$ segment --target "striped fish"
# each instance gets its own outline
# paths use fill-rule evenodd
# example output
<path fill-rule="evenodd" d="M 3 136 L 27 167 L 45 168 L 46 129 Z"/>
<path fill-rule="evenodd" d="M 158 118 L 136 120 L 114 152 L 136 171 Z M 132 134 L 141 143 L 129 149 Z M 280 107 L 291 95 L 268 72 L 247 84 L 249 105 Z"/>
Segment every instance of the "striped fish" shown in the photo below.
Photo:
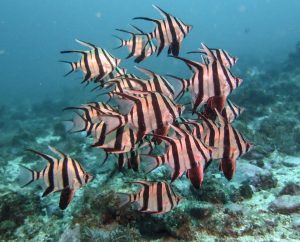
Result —
<path fill-rule="evenodd" d="M 205 55 L 204 60 L 205 63 L 208 64 L 215 61 L 218 61 L 227 68 L 230 68 L 234 66 L 237 62 L 238 58 L 235 57 L 230 55 L 228 52 L 222 49 L 209 48 L 203 43 L 201 43 L 202 47 L 203 48 L 198 50 L 200 51 L 192 51 L 187 53 L 199 53 Z"/>
<path fill-rule="evenodd" d="M 197 136 L 197 138 L 201 139 L 206 145 L 218 148 L 213 151 L 213 159 L 221 159 L 220 166 L 220 170 L 222 170 L 225 176 L 230 181 L 234 175 L 236 171 L 236 160 L 243 155 L 255 146 L 244 139 L 243 135 L 239 131 L 232 127 L 230 123 L 225 120 L 218 111 L 216 111 L 220 125 L 219 126 L 214 122 L 206 117 L 202 116 L 203 124 L 202 122 L 203 132 L 201 133 L 201 137 Z"/>
<path fill-rule="evenodd" d="M 67 63 L 71 66 L 71 70 L 64 76 L 66 76 L 79 68 L 84 74 L 84 78 L 82 83 L 87 82 L 92 80 L 96 81 L 100 80 L 104 78 L 116 68 L 120 63 L 121 59 L 116 58 L 106 51 L 105 49 L 97 47 L 90 43 L 78 40 L 76 42 L 91 49 L 90 51 L 83 51 L 75 50 L 61 51 L 62 54 L 69 53 L 77 53 L 83 55 L 79 62 L 75 62 L 61 61 Z"/>
<path fill-rule="evenodd" d="M 225 106 L 221 114 L 225 118 L 227 122 L 231 123 L 236 119 L 243 113 L 245 109 L 236 105 L 228 99 L 227 100 Z M 205 105 L 203 115 L 208 118 L 212 120 L 215 120 L 217 116 L 217 115 L 214 109 L 213 111 L 208 105 Z"/>
<path fill-rule="evenodd" d="M 115 29 L 118 31 L 130 34 L 131 38 L 127 40 L 125 40 L 115 35 L 113 36 L 120 40 L 120 44 L 116 49 L 126 46 L 128 49 L 130 53 L 129 54 L 126 58 L 127 59 L 131 57 L 136 57 L 135 62 L 138 63 L 142 61 L 156 52 L 157 47 L 156 46 L 152 40 L 149 35 L 148 35 L 140 29 L 133 25 L 130 25 L 138 31 L 138 33 L 133 33 L 133 32 L 121 29 Z"/>
<path fill-rule="evenodd" d="M 180 49 L 181 44 L 183 40 L 191 30 L 192 26 L 184 23 L 179 19 L 169 14 L 157 6 L 153 5 L 153 7 L 159 11 L 159 13 L 165 18 L 162 20 L 155 19 L 144 17 L 136 17 L 133 19 L 140 19 L 154 22 L 156 25 L 154 31 L 147 35 L 152 39 L 156 39 L 159 44 L 157 54 L 158 56 L 165 47 L 169 47 L 168 54 L 171 54 L 175 56 L 178 56 Z"/>
<path fill-rule="evenodd" d="M 162 129 L 172 123 L 176 118 L 180 116 L 182 112 L 184 107 L 176 104 L 173 100 L 160 93 L 156 92 L 143 92 L 130 90 L 126 93 L 115 93 L 115 95 L 125 99 L 133 103 L 133 105 L 129 113 L 125 115 L 114 115 L 103 117 L 106 119 L 105 122 L 110 128 L 108 128 L 108 132 L 115 129 L 114 128 L 123 126 L 127 123 L 131 129 L 137 132 L 137 140 L 143 139 L 144 135 L 149 133 L 152 131 Z"/>
<path fill-rule="evenodd" d="M 204 174 L 203 172 L 206 165 L 212 158 L 212 148 L 208 147 L 202 143 L 199 139 L 192 135 L 188 132 L 182 129 L 172 125 L 170 125 L 172 129 L 176 132 L 176 137 L 163 136 L 154 134 L 154 136 L 165 141 L 167 145 L 167 149 L 166 153 L 160 156 L 146 155 L 142 156 L 147 159 L 144 162 L 144 169 L 146 172 L 150 172 L 159 166 L 165 164 L 169 165 L 172 168 L 173 172 L 171 180 L 173 181 L 179 177 L 185 172 L 187 172 L 187 175 L 190 179 L 195 188 L 199 188 L 202 183 Z"/>
<path fill-rule="evenodd" d="M 42 196 L 42 198 L 53 192 L 61 191 L 59 206 L 62 209 L 66 209 L 68 205 L 71 201 L 76 191 L 88 183 L 93 179 L 93 176 L 85 172 L 85 171 L 78 161 L 75 160 L 54 148 L 49 146 L 49 149 L 54 153 L 59 156 L 59 159 L 53 157 L 28 148 L 28 151 L 35 153 L 48 162 L 47 166 L 41 171 L 34 171 L 23 166 L 21 166 L 30 172 L 30 180 L 23 186 L 26 186 L 37 180 L 43 180 L 46 186 L 47 187 Z"/>
<path fill-rule="evenodd" d="M 117 66 L 114 70 L 105 77 L 103 79 L 99 80 L 95 80 L 95 83 L 99 83 L 102 84 L 112 79 L 116 79 L 115 78 L 123 76 L 127 74 L 127 69 L 125 68 L 121 68 Z"/>
<path fill-rule="evenodd" d="M 127 89 L 148 92 L 159 92 L 171 99 L 174 99 L 174 87 L 162 76 L 157 74 L 152 71 L 145 68 L 137 67 L 136 67 L 138 70 L 142 72 L 150 78 L 149 80 L 145 80 L 140 78 L 135 78 L 127 76 L 126 76 L 112 80 L 111 80 L 104 84 L 105 90 L 104 88 L 104 93 L 110 92 L 109 96 L 112 97 L 114 92 L 116 92 L 125 93 Z"/>
<path fill-rule="evenodd" d="M 213 109 L 215 108 L 221 112 L 224 108 L 227 96 L 242 83 L 242 79 L 235 77 L 230 71 L 230 70 L 217 61 L 209 64 L 204 64 L 197 62 L 192 61 L 181 57 L 173 57 L 175 58 L 184 61 L 191 70 L 193 70 L 193 76 L 189 79 L 182 79 L 177 77 L 177 79 L 181 79 L 183 83 L 185 81 L 184 87 L 189 89 L 191 93 L 192 97 L 193 109 L 194 113 L 198 107 L 206 103 Z"/>
<path fill-rule="evenodd" d="M 127 163 L 128 169 L 132 169 L 137 172 L 140 166 L 140 157 L 139 153 L 135 151 L 131 151 L 131 152 L 124 153 L 118 154 L 117 160 L 118 158 L 118 166 L 120 171 Z"/>
<path fill-rule="evenodd" d="M 110 153 L 114 153 L 116 154 L 129 152 L 135 150 L 138 146 L 137 142 L 138 142 L 137 132 L 133 131 L 135 130 L 130 129 L 128 125 L 124 125 L 124 126 L 118 128 L 112 132 L 111 131 L 108 135 L 105 129 L 102 128 L 100 133 L 100 128 L 98 129 L 99 131 L 95 137 L 94 144 L 92 144 L 92 147 L 103 148 L 106 152 Z"/>
<path fill-rule="evenodd" d="M 132 194 L 118 193 L 120 202 L 120 207 L 121 207 L 129 203 L 133 203 L 137 204 L 139 212 L 151 213 L 152 214 L 163 214 L 168 212 L 175 208 L 180 202 L 183 199 L 175 193 L 170 185 L 165 181 L 158 182 L 140 181 L 134 181 L 129 183 L 141 185 L 142 189 L 136 194 Z"/>
<path fill-rule="evenodd" d="M 76 115 L 74 116 L 72 121 L 66 121 L 64 122 L 66 126 L 68 131 L 73 132 L 82 132 L 86 131 L 89 136 L 94 128 L 93 124 L 96 124 L 101 122 L 101 116 L 104 115 L 112 115 L 116 113 L 116 111 L 113 107 L 108 104 L 107 104 L 100 102 L 93 102 L 86 104 L 79 107 L 68 107 L 63 110 L 74 110 Z"/>

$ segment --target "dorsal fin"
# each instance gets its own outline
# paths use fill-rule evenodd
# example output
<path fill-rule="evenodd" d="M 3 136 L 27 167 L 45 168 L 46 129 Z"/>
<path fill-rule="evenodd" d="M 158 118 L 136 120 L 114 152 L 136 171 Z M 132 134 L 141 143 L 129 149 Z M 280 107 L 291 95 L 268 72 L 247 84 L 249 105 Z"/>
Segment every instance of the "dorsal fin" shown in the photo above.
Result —
<path fill-rule="evenodd" d="M 115 29 L 118 31 L 130 34 L 130 35 L 135 36 L 136 34 L 130 31 L 129 31 L 122 29 Z"/>
<path fill-rule="evenodd" d="M 53 147 L 49 145 L 48 147 L 52 152 L 56 154 L 61 158 L 65 158 L 67 156 L 65 154 L 54 147 Z"/>
<path fill-rule="evenodd" d="M 129 25 L 139 32 L 141 34 L 145 34 L 145 32 L 139 28 L 134 25 L 130 24 Z"/>
<path fill-rule="evenodd" d="M 95 45 L 81 40 L 75 39 L 76 42 L 91 49 L 97 49 L 97 47 Z"/>
<path fill-rule="evenodd" d="M 152 71 L 148 69 L 142 67 L 134 66 L 135 68 L 146 75 L 151 78 L 154 78 L 156 75 L 157 74 Z"/>
<path fill-rule="evenodd" d="M 197 70 L 203 66 L 203 64 L 198 62 L 197 62 L 184 58 L 177 56 L 173 56 L 169 55 L 169 57 L 170 57 L 181 60 L 187 65 L 189 69 L 195 71 L 199 71 Z"/>
<path fill-rule="evenodd" d="M 159 7 L 153 4 L 152 6 L 161 14 L 161 16 L 166 18 L 171 15 L 169 14 L 163 10 Z"/>
<path fill-rule="evenodd" d="M 26 149 L 26 151 L 29 151 L 38 155 L 42 158 L 50 163 L 52 163 L 55 161 L 53 160 L 57 160 L 55 158 L 49 155 L 44 154 L 40 152 L 36 151 L 32 149 Z"/>

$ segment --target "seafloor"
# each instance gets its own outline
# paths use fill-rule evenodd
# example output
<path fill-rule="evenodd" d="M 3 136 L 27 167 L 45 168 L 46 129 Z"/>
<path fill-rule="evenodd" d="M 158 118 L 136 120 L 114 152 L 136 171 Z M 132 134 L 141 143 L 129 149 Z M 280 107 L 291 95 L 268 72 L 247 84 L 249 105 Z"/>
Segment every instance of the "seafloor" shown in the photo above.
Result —
<path fill-rule="evenodd" d="M 150 215 L 138 213 L 129 207 L 118 210 L 116 203 L 116 192 L 125 192 L 131 189 L 124 181 L 145 178 L 145 174 L 125 169 L 120 172 L 113 158 L 101 166 L 103 155 L 100 150 L 90 148 L 87 139 L 82 135 L 74 135 L 66 134 L 61 123 L 63 117 L 62 108 L 78 102 L 70 89 L 60 95 L 36 103 L 22 102 L 17 105 L 4 105 L 0 107 L 0 126 L 1 130 L 0 147 L 0 240 L 33 241 L 158 241 L 299 241 L 300 234 L 300 100 L 300 43 L 284 64 L 265 71 L 261 66 L 253 66 L 241 73 L 245 80 L 241 88 L 233 95 L 232 100 L 247 109 L 234 124 L 250 140 L 256 144 L 256 148 L 238 160 L 237 173 L 233 180 L 228 182 L 219 171 L 217 163 L 208 168 L 201 190 L 195 190 L 184 176 L 173 183 L 176 190 L 185 200 L 174 210 L 164 215 Z M 86 169 L 96 175 L 96 179 L 78 192 L 68 209 L 61 211 L 58 207 L 59 194 L 53 194 L 45 198 L 41 199 L 42 189 L 38 186 L 20 187 L 16 181 L 19 170 L 19 164 L 25 164 L 32 168 L 41 168 L 44 164 L 39 158 L 23 151 L 26 147 L 47 152 L 47 144 L 56 146 L 82 162 Z M 169 179 L 168 169 L 160 168 L 147 178 Z"/>

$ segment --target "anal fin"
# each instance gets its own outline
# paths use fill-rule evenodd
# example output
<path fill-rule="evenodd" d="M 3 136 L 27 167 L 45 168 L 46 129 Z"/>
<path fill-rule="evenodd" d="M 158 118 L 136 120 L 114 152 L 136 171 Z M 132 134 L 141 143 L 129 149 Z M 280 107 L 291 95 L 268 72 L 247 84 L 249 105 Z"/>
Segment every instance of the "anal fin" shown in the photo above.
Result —
<path fill-rule="evenodd" d="M 66 209 L 69 204 L 71 201 L 74 195 L 74 189 L 66 188 L 61 191 L 60 202 L 59 201 L 59 206 L 62 210 Z"/>

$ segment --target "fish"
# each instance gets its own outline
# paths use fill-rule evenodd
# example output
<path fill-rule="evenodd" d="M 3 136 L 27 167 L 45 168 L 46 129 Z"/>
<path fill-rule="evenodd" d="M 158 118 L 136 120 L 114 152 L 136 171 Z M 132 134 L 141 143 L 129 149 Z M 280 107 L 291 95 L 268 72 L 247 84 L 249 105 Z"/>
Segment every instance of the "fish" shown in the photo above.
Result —
<path fill-rule="evenodd" d="M 159 46 L 157 52 L 157 57 L 165 47 L 169 47 L 168 54 L 171 54 L 175 56 L 179 55 L 181 44 L 183 40 L 192 29 L 192 26 L 184 23 L 183 21 L 178 18 L 173 16 L 166 12 L 156 5 L 152 5 L 162 16 L 164 19 L 160 20 L 146 17 L 138 17 L 132 18 L 136 20 L 139 19 L 154 22 L 156 26 L 152 33 L 148 33 L 149 38 L 157 40 Z"/>
<path fill-rule="evenodd" d="M 133 181 L 128 183 L 134 184 L 141 185 L 142 189 L 137 193 L 134 194 L 118 193 L 118 195 L 120 202 L 120 208 L 130 203 L 135 203 L 137 206 L 137 211 L 152 214 L 163 214 L 168 212 L 173 209 L 181 202 L 182 198 L 175 193 L 169 183 L 165 182 L 167 181 L 153 182 L 140 180 L 138 181 Z"/>
<path fill-rule="evenodd" d="M 138 152 L 136 151 L 129 151 L 131 152 L 122 153 L 118 154 L 117 157 L 119 170 L 121 170 L 127 163 L 128 169 L 133 169 L 134 171 L 138 171 L 140 166 L 140 156 Z"/>
<path fill-rule="evenodd" d="M 246 140 L 242 134 L 236 129 L 227 121 L 222 116 L 216 109 L 215 112 L 217 113 L 219 125 L 202 115 L 202 126 L 203 131 L 200 137 L 196 137 L 202 140 L 202 142 L 211 147 L 217 147 L 214 150 L 212 155 L 213 159 L 221 159 L 219 167 L 223 172 L 225 177 L 229 180 L 231 180 L 235 174 L 236 170 L 236 160 L 243 155 L 252 149 L 254 145 Z"/>
<path fill-rule="evenodd" d="M 165 136 L 153 134 L 156 138 L 162 139 L 167 145 L 166 152 L 162 155 L 158 156 L 152 155 L 141 155 L 145 158 L 144 163 L 144 171 L 147 173 L 151 172 L 159 166 L 165 164 L 169 165 L 173 169 L 171 181 L 172 182 L 179 177 L 185 172 L 193 174 L 196 171 L 198 171 L 197 181 L 195 177 L 191 176 L 191 181 L 195 188 L 199 188 L 202 183 L 204 175 L 203 170 L 206 165 L 212 158 L 212 148 L 207 146 L 199 139 L 192 135 L 188 132 L 171 124 L 170 126 L 176 133 L 176 137 Z"/>
<path fill-rule="evenodd" d="M 87 136 L 91 134 L 92 130 L 96 127 L 94 126 L 93 125 L 102 121 L 101 118 L 102 115 L 110 114 L 112 115 L 116 113 L 116 110 L 111 105 L 103 103 L 104 102 L 91 102 L 86 104 L 78 107 L 68 107 L 63 109 L 66 110 L 73 110 L 75 111 L 75 115 L 72 120 L 66 121 L 64 123 L 68 132 L 76 133 L 78 132 L 82 132 L 86 131 L 87 132 Z"/>
<path fill-rule="evenodd" d="M 61 192 L 59 206 L 62 210 L 66 209 L 70 202 L 71 202 L 76 191 L 87 184 L 93 180 L 93 176 L 85 171 L 79 162 L 69 156 L 65 154 L 53 147 L 49 146 L 49 149 L 55 154 L 59 156 L 59 159 L 53 157 L 49 155 L 41 153 L 32 149 L 26 149 L 29 151 L 39 156 L 48 162 L 47 166 L 43 170 L 39 171 L 35 171 L 23 166 L 21 166 L 29 172 L 29 179 L 23 187 L 28 185 L 35 181 L 39 180 L 43 180 L 45 185 L 47 187 L 42 196 L 44 197 L 54 192 Z"/>
<path fill-rule="evenodd" d="M 223 49 L 209 48 L 203 43 L 201 43 L 202 49 L 199 49 L 199 51 L 192 51 L 187 53 L 199 53 L 205 55 L 204 60 L 205 64 L 207 64 L 217 61 L 219 62 L 227 68 L 231 68 L 237 63 L 238 59 L 238 58 L 231 55 L 226 51 Z"/>
<path fill-rule="evenodd" d="M 227 100 L 225 106 L 221 114 L 226 120 L 227 122 L 231 123 L 236 119 L 244 112 L 245 108 L 237 106 L 237 105 L 232 102 L 228 99 Z M 214 120 L 218 117 L 214 109 L 213 111 L 208 105 L 204 105 L 204 111 L 202 114 L 206 117 L 212 120 Z"/>
<path fill-rule="evenodd" d="M 137 27 L 133 25 L 131 25 L 132 27 L 136 29 L 140 33 L 134 33 L 130 31 L 121 29 L 115 29 L 118 31 L 130 34 L 131 38 L 127 40 L 125 40 L 115 35 L 113 36 L 120 40 L 120 44 L 116 49 L 126 46 L 128 49 L 130 53 L 129 54 L 126 58 L 127 59 L 131 57 L 135 57 L 137 58 L 133 61 L 137 63 L 138 63 L 142 61 L 156 52 L 157 47 L 156 46 L 153 42 L 152 40 L 147 34 Z"/>
<path fill-rule="evenodd" d="M 123 98 L 122 103 L 125 103 L 125 99 L 133 104 L 128 114 L 124 115 L 106 115 L 104 122 L 109 126 L 108 131 L 113 130 L 117 127 L 120 127 L 128 124 L 131 129 L 137 132 L 137 141 L 141 140 L 144 136 L 152 131 L 162 129 L 172 123 L 181 115 L 184 109 L 183 105 L 178 105 L 171 99 L 161 93 L 157 92 L 144 92 L 140 91 L 128 90 L 127 93 L 113 93 L 117 96 Z"/>
<path fill-rule="evenodd" d="M 124 93 L 127 89 L 146 92 L 159 92 L 165 95 L 169 98 L 174 99 L 175 92 L 173 87 L 166 78 L 148 69 L 140 67 L 135 67 L 140 71 L 149 77 L 150 79 L 147 80 L 139 78 L 126 76 L 114 79 L 107 82 L 104 85 L 105 88 L 103 93 L 105 93 L 112 97 L 114 92 Z"/>
<path fill-rule="evenodd" d="M 117 66 L 115 69 L 106 76 L 103 78 L 99 80 L 98 79 L 96 80 L 95 78 L 94 83 L 100 83 L 98 84 L 102 85 L 106 82 L 112 79 L 116 79 L 115 78 L 123 76 L 127 74 L 127 69 L 125 68 L 121 68 Z"/>
<path fill-rule="evenodd" d="M 95 82 L 104 78 L 116 68 L 120 64 L 121 60 L 113 56 L 104 49 L 98 47 L 93 44 L 87 42 L 81 41 L 76 39 L 76 42 L 91 49 L 90 51 L 69 50 L 59 52 L 63 54 L 70 53 L 77 53 L 82 55 L 82 58 L 78 62 L 60 61 L 70 65 L 71 69 L 65 76 L 69 75 L 76 70 L 79 69 L 84 73 L 84 78 L 82 82 L 83 83 L 94 80 Z"/>
<path fill-rule="evenodd" d="M 185 79 L 177 77 L 177 79 L 181 79 L 182 82 L 185 82 L 184 87 L 188 89 L 192 95 L 192 99 L 193 107 L 192 112 L 195 113 L 198 107 L 208 103 L 211 109 L 216 108 L 220 113 L 224 109 L 225 103 L 228 95 L 232 93 L 234 89 L 240 86 L 243 80 L 234 76 L 229 69 L 222 65 L 220 62 L 216 61 L 208 64 L 204 64 L 180 57 L 172 56 L 174 58 L 178 59 L 182 61 L 193 71 L 193 76 L 189 79 Z"/>

